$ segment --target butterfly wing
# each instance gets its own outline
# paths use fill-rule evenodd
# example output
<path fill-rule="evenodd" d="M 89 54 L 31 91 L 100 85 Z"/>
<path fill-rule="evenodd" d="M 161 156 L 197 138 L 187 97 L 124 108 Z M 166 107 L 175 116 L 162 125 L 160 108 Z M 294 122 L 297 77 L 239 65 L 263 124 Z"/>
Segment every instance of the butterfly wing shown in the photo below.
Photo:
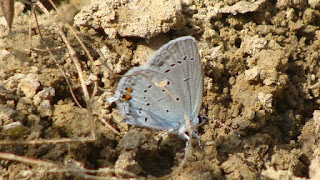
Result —
<path fill-rule="evenodd" d="M 126 118 L 126 122 L 134 125 L 148 127 L 161 130 L 177 130 L 185 125 L 185 121 L 184 114 L 191 120 L 192 125 L 196 124 L 202 100 L 203 86 L 203 69 L 198 49 L 196 44 L 194 38 L 188 36 L 173 40 L 161 47 L 151 58 L 146 65 L 132 68 L 119 82 L 115 96 L 118 109 Z"/>

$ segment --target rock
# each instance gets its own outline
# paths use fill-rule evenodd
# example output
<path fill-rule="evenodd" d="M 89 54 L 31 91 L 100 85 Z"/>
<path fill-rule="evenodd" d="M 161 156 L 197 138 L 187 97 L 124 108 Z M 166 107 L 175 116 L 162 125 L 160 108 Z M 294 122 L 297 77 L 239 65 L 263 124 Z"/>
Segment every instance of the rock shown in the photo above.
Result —
<path fill-rule="evenodd" d="M 122 178 L 129 177 L 127 176 L 129 175 L 124 172 L 127 171 L 128 171 L 136 175 L 140 173 L 142 170 L 141 166 L 139 165 L 135 159 L 136 154 L 134 152 L 130 151 L 131 152 L 123 152 L 119 157 L 115 164 L 115 172 L 117 176 L 124 177 Z M 126 170 L 124 171 L 122 170 Z"/>
<path fill-rule="evenodd" d="M 182 13 L 182 5 L 180 1 L 172 1 L 160 0 L 156 1 L 148 0 L 144 1 L 136 0 L 123 2 L 123 1 L 104 0 L 102 1 L 95 1 L 88 6 L 83 8 L 79 14 L 75 18 L 75 25 L 78 26 L 91 27 L 95 29 L 103 29 L 106 34 L 110 38 L 114 38 L 118 35 L 125 37 L 137 37 L 149 39 L 161 33 L 165 33 L 172 29 L 178 30 L 185 26 L 185 19 Z"/>
<path fill-rule="evenodd" d="M 34 74 L 30 73 L 22 79 L 21 80 L 18 85 L 18 89 L 22 91 L 25 95 L 27 97 L 32 98 L 36 93 L 36 92 L 40 86 L 40 83 L 38 79 L 36 74 Z"/>

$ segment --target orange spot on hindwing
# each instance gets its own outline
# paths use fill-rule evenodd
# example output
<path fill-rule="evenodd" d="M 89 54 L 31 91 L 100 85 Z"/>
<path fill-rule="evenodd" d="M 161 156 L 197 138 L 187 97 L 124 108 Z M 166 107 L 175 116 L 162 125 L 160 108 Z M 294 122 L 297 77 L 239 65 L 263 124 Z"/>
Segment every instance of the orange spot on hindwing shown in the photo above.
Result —
<path fill-rule="evenodd" d="M 130 94 L 126 94 L 122 96 L 122 100 L 125 101 L 129 101 L 132 97 Z"/>
<path fill-rule="evenodd" d="M 134 90 L 131 88 L 126 88 L 124 89 L 128 92 L 126 93 L 130 93 Z"/>
<path fill-rule="evenodd" d="M 122 97 L 122 100 L 124 101 L 128 101 L 133 97 L 129 94 L 132 93 L 133 89 L 131 88 L 125 88 L 126 92 Z"/>

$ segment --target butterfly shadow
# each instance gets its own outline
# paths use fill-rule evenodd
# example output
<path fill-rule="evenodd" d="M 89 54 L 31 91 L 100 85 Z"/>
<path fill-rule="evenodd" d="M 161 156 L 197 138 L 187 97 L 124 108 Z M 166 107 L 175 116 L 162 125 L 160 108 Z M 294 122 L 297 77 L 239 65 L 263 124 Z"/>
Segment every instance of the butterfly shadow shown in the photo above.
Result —
<path fill-rule="evenodd" d="M 160 140 L 156 140 L 153 135 L 155 134 L 150 131 L 149 137 L 147 142 L 139 147 L 137 153 L 136 159 L 138 163 L 142 169 L 142 175 L 148 176 L 149 175 L 157 177 L 160 177 L 168 175 L 172 172 L 175 167 L 179 165 L 179 160 L 182 160 L 184 158 L 185 148 L 186 142 L 178 135 L 172 134 L 168 134 L 160 138 Z"/>

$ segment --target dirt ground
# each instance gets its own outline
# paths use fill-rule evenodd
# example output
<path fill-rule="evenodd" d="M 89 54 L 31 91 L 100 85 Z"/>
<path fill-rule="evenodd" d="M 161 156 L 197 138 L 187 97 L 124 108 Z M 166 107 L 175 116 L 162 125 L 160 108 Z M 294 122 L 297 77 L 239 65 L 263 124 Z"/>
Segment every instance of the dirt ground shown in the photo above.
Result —
<path fill-rule="evenodd" d="M 127 125 L 114 106 L 107 103 L 106 98 L 112 95 L 119 78 L 104 69 L 109 66 L 113 73 L 124 74 L 133 66 L 144 64 L 152 54 L 156 50 L 171 39 L 187 35 L 194 36 L 200 49 L 205 75 L 205 83 L 202 108 L 200 114 L 211 119 L 199 128 L 201 147 L 194 143 L 192 152 L 181 170 L 170 179 L 320 179 L 320 172 L 320 81 L 320 0 L 268 0 L 246 1 L 235 0 L 217 1 L 199 1 L 193 0 L 171 1 L 134 0 L 130 1 L 98 0 L 88 5 L 76 0 L 71 3 L 59 2 L 59 7 L 66 21 L 74 26 L 81 39 L 88 48 L 95 61 L 90 61 L 83 50 L 61 18 L 52 11 L 51 15 L 63 28 L 80 61 L 89 92 L 93 92 L 93 81 L 97 79 L 99 86 L 98 93 L 94 100 L 94 111 L 96 131 L 96 140 L 92 142 L 33 145 L 0 145 L 0 151 L 34 159 L 47 161 L 66 167 L 79 167 L 89 169 L 110 168 L 116 171 L 104 175 L 105 178 L 129 178 L 120 170 L 126 170 L 135 174 L 137 179 L 160 177 L 168 175 L 177 167 L 184 157 L 185 141 L 176 135 L 169 134 L 160 139 L 162 132 Z M 37 9 L 38 28 L 33 17 L 31 24 L 32 38 L 29 40 L 30 6 L 16 1 L 14 23 L 9 34 L 4 17 L 0 15 L 0 140 L 29 140 L 86 137 L 90 131 L 86 106 L 77 71 L 68 51 L 52 21 Z M 0 159 L 0 179 L 84 179 L 85 177 L 76 173 L 50 173 L 48 168 L 21 162 Z M 65 78 L 58 65 L 69 79 L 73 91 L 82 108 L 75 103 Z M 98 120 L 103 119 L 119 132 L 119 136 Z M 53 49 L 53 56 L 49 55 L 46 47 Z M 234 130 L 225 127 L 212 119 L 223 123 Z"/>

